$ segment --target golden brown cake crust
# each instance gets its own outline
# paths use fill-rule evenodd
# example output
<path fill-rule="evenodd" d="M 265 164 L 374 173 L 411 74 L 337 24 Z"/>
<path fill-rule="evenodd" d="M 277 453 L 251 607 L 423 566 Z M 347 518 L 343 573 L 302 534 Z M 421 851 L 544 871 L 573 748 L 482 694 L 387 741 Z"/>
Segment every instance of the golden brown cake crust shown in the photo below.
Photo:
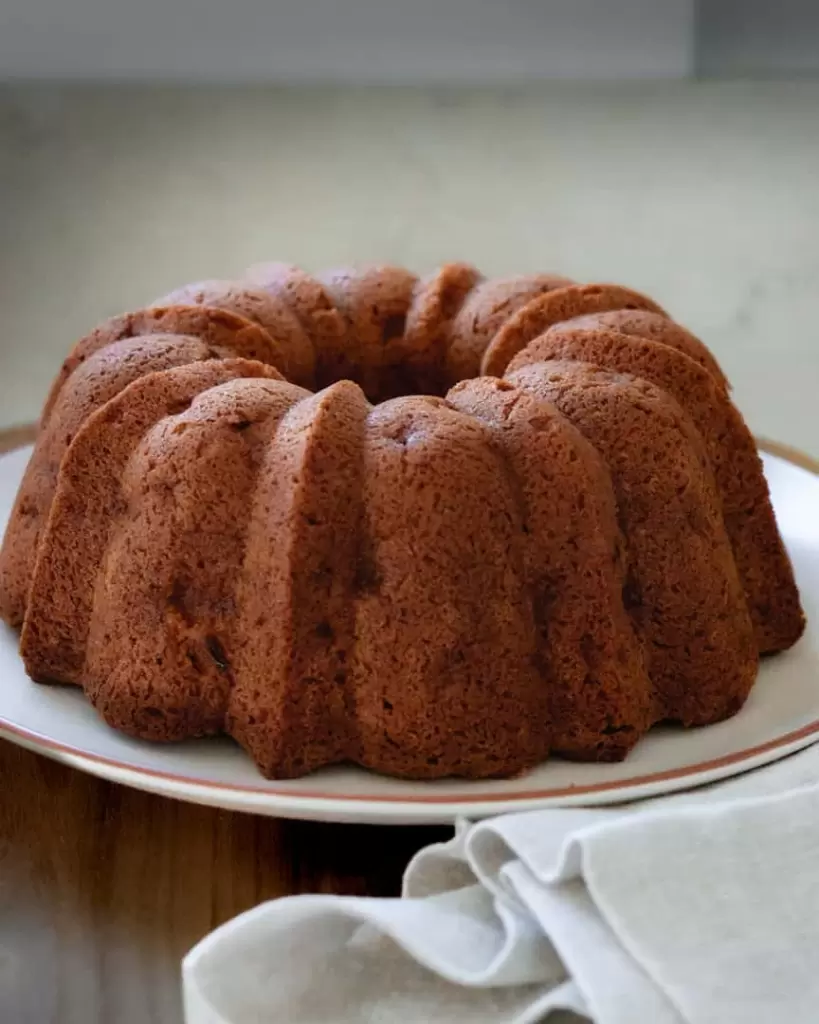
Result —
<path fill-rule="evenodd" d="M 664 315 L 644 310 L 621 308 L 599 313 L 592 313 L 569 320 L 556 326 L 574 330 L 587 330 L 612 329 L 624 334 L 662 343 L 681 352 L 706 369 L 725 390 L 729 390 L 729 382 L 713 355 L 701 341 L 690 332 Z"/>
<path fill-rule="evenodd" d="M 459 384 L 448 393 L 446 403 L 487 423 L 495 434 L 514 482 L 522 517 L 524 586 L 530 591 L 537 647 L 536 660 L 544 702 L 548 709 L 550 748 L 563 756 L 593 760 L 620 760 L 658 716 L 659 710 L 644 663 L 641 646 L 621 601 L 626 569 L 622 559 L 623 539 L 617 521 L 612 481 L 599 454 L 553 405 L 505 381 L 486 378 Z"/>
<path fill-rule="evenodd" d="M 258 351 L 254 340 L 261 339 L 264 353 L 266 333 L 243 321 L 228 321 L 227 325 L 203 309 L 204 317 L 181 317 L 186 325 L 213 329 L 213 338 L 225 344 L 216 349 L 200 338 L 173 334 L 143 334 L 101 344 L 89 344 L 77 358 L 69 378 L 70 386 L 57 390 L 49 414 L 42 422 L 36 447 L 27 467 L 10 519 L 0 557 L 0 615 L 15 626 L 22 625 L 27 593 L 33 569 L 40 535 L 48 516 L 63 457 L 86 418 L 134 381 L 148 374 L 176 366 Z M 158 317 L 157 323 L 178 323 L 180 318 Z M 136 322 L 142 328 L 152 321 L 150 316 Z"/>
<path fill-rule="evenodd" d="M 418 393 L 443 394 L 447 388 L 445 366 L 455 320 L 467 296 L 483 278 L 477 268 L 465 263 L 454 263 L 445 265 L 432 274 L 417 282 L 408 314 L 405 331 L 406 365 L 412 390 Z"/>
<path fill-rule="evenodd" d="M 760 654 L 790 648 L 802 634 L 805 624 L 790 562 L 778 531 L 761 462 L 753 438 L 737 409 L 711 374 L 682 353 L 664 344 L 601 328 L 576 328 L 576 321 L 566 321 L 533 341 L 510 362 L 508 374 L 525 365 L 569 359 L 643 377 L 673 396 L 699 430 L 707 450 L 720 495 L 723 518 L 754 625 Z"/>
<path fill-rule="evenodd" d="M 21 652 L 32 678 L 81 685 L 95 585 L 114 519 L 124 511 L 122 479 L 132 453 L 145 434 L 157 421 L 183 413 L 200 393 L 236 377 L 279 377 L 273 368 L 245 360 L 223 359 L 178 366 L 140 377 L 85 419 L 73 444 L 62 459 L 58 484 L 39 546 L 28 600 L 33 612 L 27 616 L 21 638 Z"/>
<path fill-rule="evenodd" d="M 324 379 L 319 382 L 321 387 L 346 377 L 357 382 L 371 401 L 380 401 L 404 392 L 405 384 L 400 377 L 405 351 L 404 341 L 406 321 L 417 278 L 405 270 L 389 266 L 375 266 L 367 268 L 340 268 L 324 272 L 320 277 L 321 283 L 345 322 L 344 345 L 334 362 L 323 366 Z"/>
<path fill-rule="evenodd" d="M 501 376 L 511 360 L 526 344 L 555 324 L 582 315 L 618 309 L 644 310 L 666 315 L 660 306 L 644 295 L 618 285 L 592 284 L 561 288 L 534 299 L 520 309 L 502 325 L 485 350 L 480 366 L 480 372 L 484 375 Z"/>
<path fill-rule="evenodd" d="M 406 397 L 387 402 L 372 410 L 366 425 L 363 464 L 363 539 L 355 598 L 356 642 L 349 675 L 363 765 L 393 774 L 424 779 L 456 774 L 474 777 L 511 774 L 537 763 L 548 750 L 546 711 L 533 661 L 535 638 L 527 597 L 520 585 L 522 542 L 520 514 L 509 488 L 500 484 L 506 469 L 486 426 L 431 397 Z"/>
<path fill-rule="evenodd" d="M 360 535 L 363 431 L 370 407 L 357 384 L 343 380 L 291 408 L 282 418 L 261 465 L 250 510 L 243 568 L 238 594 L 237 640 L 232 664 L 235 682 L 226 719 L 231 734 L 249 751 L 265 776 L 295 777 L 325 764 L 347 759 L 361 760 L 348 673 L 356 638 L 354 598 Z"/>
<path fill-rule="evenodd" d="M 247 510 L 257 472 L 282 411 L 309 393 L 280 379 L 236 378 L 200 393 L 186 411 L 161 419 L 145 434 L 130 459 L 123 477 L 123 513 L 114 520 L 95 593 L 84 676 L 86 693 L 109 724 L 130 734 L 160 740 L 172 740 L 221 731 L 234 680 L 232 662 L 235 652 L 236 600 L 247 530 Z"/>
<path fill-rule="evenodd" d="M 555 274 L 537 274 L 511 278 L 495 278 L 480 283 L 469 293 L 456 316 L 452 328 L 452 339 L 448 349 L 446 362 L 448 383 L 453 384 L 476 376 L 480 373 L 481 360 L 488 345 L 511 316 L 535 298 L 572 284 L 570 279 Z"/>
<path fill-rule="evenodd" d="M 318 388 L 338 378 L 338 374 L 334 374 L 334 369 L 342 359 L 347 336 L 347 329 L 343 316 L 335 307 L 325 288 L 319 280 L 301 269 L 291 264 L 273 262 L 254 265 L 244 274 L 247 280 L 288 305 L 303 327 L 311 341 L 316 355 L 315 373 Z"/>
<path fill-rule="evenodd" d="M 510 382 L 553 403 L 599 451 L 611 473 L 626 548 L 627 576 L 623 594 L 624 605 L 645 647 L 647 667 L 665 718 L 691 725 L 713 723 L 740 709 L 755 679 L 758 661 L 755 637 L 723 522 L 718 494 L 702 440 L 678 404 L 668 394 L 644 380 L 598 369 L 583 362 L 536 363 L 508 375 Z"/>
<path fill-rule="evenodd" d="M 74 347 L 55 382 L 0 553 L 0 614 L 22 628 L 21 653 L 33 678 L 80 684 L 108 724 L 140 738 L 168 741 L 226 730 L 270 777 L 290 777 L 345 760 L 394 775 L 417 778 L 508 776 L 533 767 L 551 752 L 584 760 L 622 758 L 655 721 L 668 718 L 690 725 L 716 721 L 740 708 L 756 673 L 758 655 L 794 644 L 805 623 L 753 440 L 730 399 L 724 375 L 708 350 L 646 297 L 615 285 L 571 285 L 551 274 L 487 281 L 469 264 L 449 264 L 424 279 L 391 265 L 344 269 L 313 276 L 285 263 L 253 268 L 241 282 L 205 281 L 171 294 L 191 304 L 146 309 L 109 320 Z M 302 390 L 314 370 L 320 391 Z"/>
<path fill-rule="evenodd" d="M 268 360 L 278 367 L 287 379 L 301 386 L 310 387 L 314 386 L 315 360 L 314 346 L 298 319 L 285 302 L 264 290 L 239 281 L 207 280 L 189 284 L 177 289 L 152 304 L 159 307 L 197 305 L 225 309 L 259 325 L 267 331 L 281 354 L 281 362 L 276 358 Z"/>
<path fill-rule="evenodd" d="M 114 342 L 145 335 L 164 334 L 182 335 L 199 339 L 215 349 L 229 351 L 239 357 L 260 361 L 280 368 L 283 358 L 281 351 L 265 330 L 245 318 L 227 310 L 200 306 L 152 307 L 116 316 L 104 322 L 74 346 L 57 376 L 47 398 L 41 418 L 41 424 L 47 420 L 65 382 L 79 365 L 100 349 Z"/>

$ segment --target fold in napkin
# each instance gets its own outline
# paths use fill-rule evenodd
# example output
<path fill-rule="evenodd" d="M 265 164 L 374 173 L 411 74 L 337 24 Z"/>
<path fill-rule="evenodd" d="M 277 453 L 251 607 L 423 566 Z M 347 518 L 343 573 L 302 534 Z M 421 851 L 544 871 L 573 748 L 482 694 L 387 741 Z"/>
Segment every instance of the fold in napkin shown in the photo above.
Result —
<path fill-rule="evenodd" d="M 599 1024 L 763 1024 L 819 1021 L 819 745 L 763 770 L 690 793 L 609 809 L 555 809 L 508 815 L 458 828 L 454 840 L 422 850 L 408 866 L 401 900 L 304 895 L 266 903 L 226 924 L 198 944 L 183 962 L 186 1024 L 260 1024 L 279 1020 L 292 1024 L 426 1022 L 516 1024 L 589 1018 Z"/>

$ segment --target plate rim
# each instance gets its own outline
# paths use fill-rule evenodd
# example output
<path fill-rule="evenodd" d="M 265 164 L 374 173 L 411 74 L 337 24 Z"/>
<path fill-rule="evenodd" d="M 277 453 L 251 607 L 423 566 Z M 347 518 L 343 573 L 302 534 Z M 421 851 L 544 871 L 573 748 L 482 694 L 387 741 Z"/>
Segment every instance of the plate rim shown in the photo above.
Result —
<path fill-rule="evenodd" d="M 425 808 L 438 819 L 448 810 L 451 817 L 460 812 L 457 808 L 492 809 L 504 804 L 526 810 L 540 802 L 592 798 L 611 799 L 612 795 L 622 793 L 624 801 L 651 794 L 657 785 L 671 783 L 670 789 L 692 788 L 734 773 L 728 770 L 747 764 L 746 771 L 819 741 L 819 718 L 770 740 L 704 761 L 616 780 L 513 792 L 485 792 L 478 794 L 416 794 L 342 793 L 313 790 L 293 792 L 276 787 L 276 781 L 257 785 L 210 781 L 155 768 L 137 766 L 65 743 L 31 729 L 22 728 L 0 716 L 0 737 L 99 777 L 180 799 L 192 799 L 196 793 L 212 799 L 199 801 L 225 807 L 217 802 L 220 793 L 233 798 L 231 808 L 241 810 L 235 798 L 245 796 L 247 811 L 263 812 L 265 799 L 271 810 L 331 812 L 334 807 L 343 817 L 374 804 L 382 818 L 390 813 L 420 815 Z M 819 477 L 819 461 L 801 450 L 763 438 L 757 438 L 758 449 Z M 31 426 L 0 432 L 0 455 L 7 455 L 32 441 L 35 428 Z"/>
<path fill-rule="evenodd" d="M 387 794 L 359 793 L 342 794 L 330 791 L 291 791 L 278 788 L 274 780 L 271 786 L 216 782 L 152 768 L 133 765 L 54 740 L 38 731 L 20 728 L 0 716 L 0 735 L 18 744 L 61 760 L 99 765 L 136 778 L 144 777 L 166 783 L 173 787 L 189 787 L 203 792 L 208 791 L 245 794 L 253 798 L 276 798 L 288 803 L 340 803 L 358 805 L 370 803 L 394 807 L 409 806 L 516 803 L 582 797 L 622 790 L 637 790 L 660 783 L 699 777 L 712 778 L 723 769 L 767 755 L 782 748 L 793 747 L 794 751 L 819 739 L 819 718 L 776 738 L 735 752 L 681 767 L 634 776 L 624 779 L 554 788 L 492 793 L 437 795 L 406 794 L 399 797 Z"/>

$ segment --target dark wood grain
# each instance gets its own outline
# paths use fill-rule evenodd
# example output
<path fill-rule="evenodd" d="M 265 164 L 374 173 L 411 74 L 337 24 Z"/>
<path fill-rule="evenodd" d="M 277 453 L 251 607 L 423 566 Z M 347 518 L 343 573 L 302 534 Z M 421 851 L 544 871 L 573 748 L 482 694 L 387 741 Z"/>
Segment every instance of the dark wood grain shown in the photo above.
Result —
<path fill-rule="evenodd" d="M 450 837 L 451 829 L 366 827 L 293 822 L 225 812 L 164 799 L 93 778 L 0 740 L 0 1024 L 179 1024 L 182 1019 L 179 966 L 182 956 L 212 928 L 264 900 L 299 892 L 397 895 L 405 863 L 420 846 Z M 0 452 L 28 442 L 34 434 L 31 427 L 0 433 Z"/>
<path fill-rule="evenodd" d="M 181 1021 L 179 966 L 183 953 L 217 925 L 264 900 L 301 891 L 396 896 L 405 863 L 419 847 L 452 834 L 448 829 L 384 828 L 291 822 L 218 811 L 168 800 L 102 781 L 0 741 L 0 950 L 0 1020 L 17 1024 L 163 1024 Z"/>

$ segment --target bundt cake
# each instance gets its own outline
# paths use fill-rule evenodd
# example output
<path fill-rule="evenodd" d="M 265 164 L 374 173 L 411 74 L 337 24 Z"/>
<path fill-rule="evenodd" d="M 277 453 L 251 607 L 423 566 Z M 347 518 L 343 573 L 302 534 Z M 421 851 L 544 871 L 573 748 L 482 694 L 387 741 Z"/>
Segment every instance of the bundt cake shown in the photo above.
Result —
<path fill-rule="evenodd" d="M 659 720 L 700 726 L 736 713 L 754 683 L 759 657 L 794 645 L 805 625 L 792 570 L 779 535 L 756 447 L 712 353 L 651 300 L 622 286 L 577 284 L 551 274 L 487 281 L 469 264 L 451 264 L 421 280 L 399 267 L 344 269 L 314 276 L 285 263 L 251 267 L 242 281 L 208 281 L 183 287 L 144 309 L 107 321 L 74 346 L 51 389 L 0 554 L 0 613 L 21 632 L 21 654 L 33 680 L 79 685 L 107 723 L 136 737 L 165 741 L 225 732 L 242 744 L 267 777 L 292 777 L 344 760 L 406 778 L 506 776 L 530 768 L 552 753 L 583 760 L 618 760 Z"/>

